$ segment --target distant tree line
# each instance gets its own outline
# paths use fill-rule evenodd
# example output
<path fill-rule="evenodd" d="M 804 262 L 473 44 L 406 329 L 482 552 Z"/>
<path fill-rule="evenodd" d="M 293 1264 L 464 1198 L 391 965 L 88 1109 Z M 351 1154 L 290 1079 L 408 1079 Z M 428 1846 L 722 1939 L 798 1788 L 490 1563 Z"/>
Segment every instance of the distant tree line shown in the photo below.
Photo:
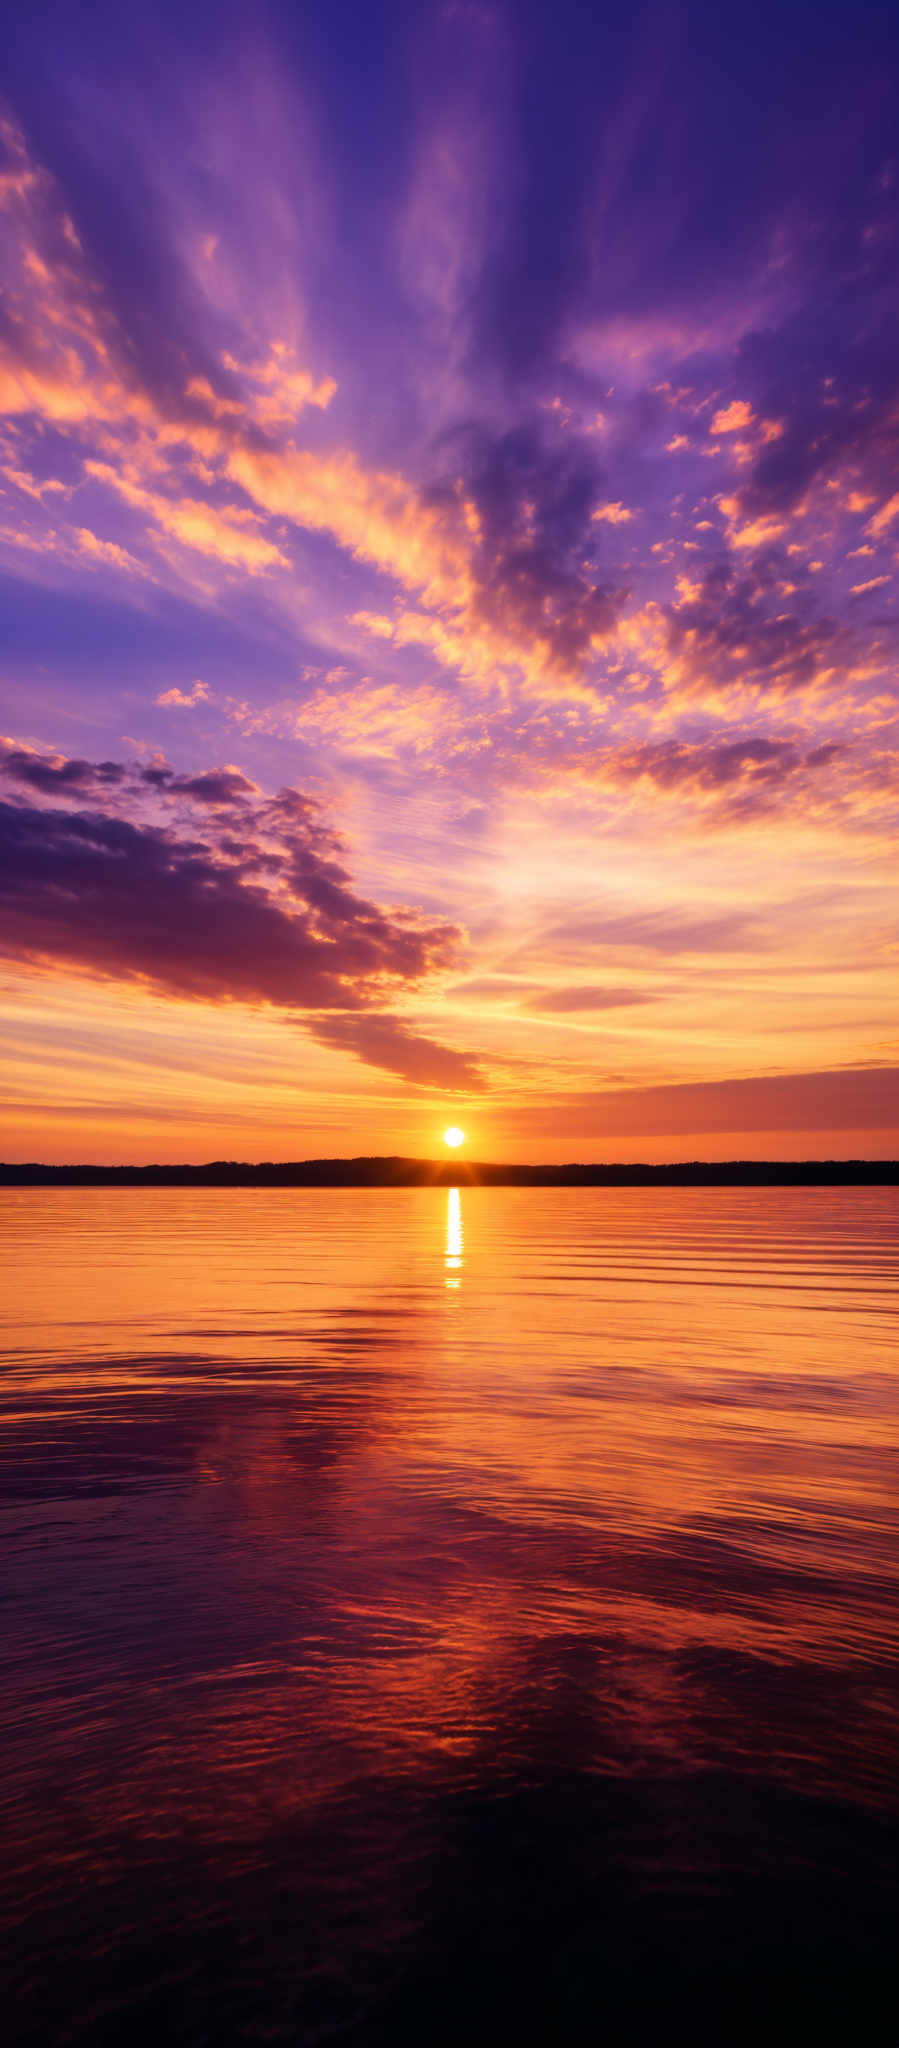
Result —
<path fill-rule="evenodd" d="M 582 1163 L 528 1165 L 429 1160 L 388 1156 L 257 1163 L 214 1161 L 206 1164 L 133 1166 L 20 1164 L 0 1164 L 0 1186 L 15 1187 L 288 1187 L 531 1186 L 538 1187 L 593 1186 L 611 1187 L 893 1185 L 899 1180 L 899 1161 L 887 1160 L 678 1162 L 671 1164 L 622 1164 Z"/>

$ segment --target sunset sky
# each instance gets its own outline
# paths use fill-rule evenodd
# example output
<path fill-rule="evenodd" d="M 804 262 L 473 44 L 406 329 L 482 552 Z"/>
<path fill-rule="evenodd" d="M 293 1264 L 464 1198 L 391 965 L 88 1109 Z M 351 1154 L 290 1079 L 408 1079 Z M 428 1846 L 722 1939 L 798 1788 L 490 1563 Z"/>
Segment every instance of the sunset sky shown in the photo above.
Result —
<path fill-rule="evenodd" d="M 472 1156 L 514 1160 L 873 1156 L 899 1151 L 896 606 L 899 583 L 899 77 L 893 9 L 861 5 L 599 5 L 49 6 L 36 0 L 6 22 L 0 177 L 0 1158 L 72 1161 L 198 1160 L 440 1150 L 444 1126 L 461 1124 Z"/>

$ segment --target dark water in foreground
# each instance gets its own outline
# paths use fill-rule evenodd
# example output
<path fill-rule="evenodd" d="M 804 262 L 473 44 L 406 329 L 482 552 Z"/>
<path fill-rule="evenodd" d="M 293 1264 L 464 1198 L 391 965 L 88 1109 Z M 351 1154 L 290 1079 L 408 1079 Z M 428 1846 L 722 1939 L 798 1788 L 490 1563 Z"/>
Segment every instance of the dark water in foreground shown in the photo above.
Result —
<path fill-rule="evenodd" d="M 0 2022 L 12 2038 L 46 2042 L 432 2043 L 891 2039 L 897 1834 L 897 1496 L 899 1205 L 891 1190 L 462 1190 L 371 1191 L 9 1192 L 0 1195 L 0 1450 L 5 1558 L 0 1681 L 3 1768 L 0 1920 L 9 1940 Z"/>

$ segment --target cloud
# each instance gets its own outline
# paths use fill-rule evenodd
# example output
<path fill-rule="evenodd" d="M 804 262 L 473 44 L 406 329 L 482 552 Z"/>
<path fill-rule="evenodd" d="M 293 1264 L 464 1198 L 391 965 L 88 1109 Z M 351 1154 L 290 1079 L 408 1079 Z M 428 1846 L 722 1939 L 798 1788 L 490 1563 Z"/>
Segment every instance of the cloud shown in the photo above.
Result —
<path fill-rule="evenodd" d="M 699 1137 L 712 1134 L 886 1131 L 899 1127 L 899 1066 L 846 1066 L 844 1068 L 595 1091 L 541 1106 L 529 1121 L 531 1130 L 545 1126 L 556 1138 L 562 1125 L 574 1132 L 572 1157 L 577 1157 L 577 1133 L 593 1144 L 597 1139 L 632 1138 L 644 1145 L 654 1137 Z"/>
<path fill-rule="evenodd" d="M 592 512 L 591 516 L 593 523 L 607 523 L 615 526 L 629 523 L 634 517 L 633 511 L 626 507 L 619 501 L 607 503 L 597 508 Z"/>
<path fill-rule="evenodd" d="M 718 410 L 711 421 L 710 432 L 713 436 L 747 430 L 753 423 L 753 415 L 752 408 L 746 401 L 734 400 L 725 408 Z"/>
<path fill-rule="evenodd" d="M 868 523 L 866 530 L 873 538 L 880 538 L 883 534 L 899 517 L 899 491 L 884 504 Z"/>
<path fill-rule="evenodd" d="M 182 543 L 231 567 L 240 567 L 252 576 L 275 566 L 288 567 L 288 559 L 280 548 L 259 532 L 257 516 L 251 510 L 231 504 L 218 508 L 207 502 L 184 496 L 173 498 L 143 487 L 111 464 L 88 459 L 85 464 L 86 473 L 123 497 L 130 506 L 147 513 L 153 525 Z"/>
<path fill-rule="evenodd" d="M 0 770 L 14 780 L 45 795 L 101 795 L 125 780 L 127 771 L 122 764 L 107 761 L 96 764 L 80 758 L 69 758 L 59 753 L 41 754 L 35 750 L 21 747 L 9 738 L 0 737 Z"/>
<path fill-rule="evenodd" d="M 418 1032 L 396 1016 L 368 1012 L 360 1015 L 327 1017 L 315 1020 L 310 1027 L 316 1040 L 335 1049 L 351 1053 L 369 1065 L 383 1069 L 417 1086 L 467 1092 L 483 1090 L 487 1084 L 477 1062 L 469 1056 L 446 1046 Z"/>
<path fill-rule="evenodd" d="M 69 446 L 85 450 L 84 476 L 121 502 L 129 546 L 78 527 L 70 547 L 87 563 L 144 574 L 131 525 L 139 525 L 157 577 L 168 571 L 201 587 L 205 600 L 232 589 L 235 574 L 254 578 L 289 566 L 291 550 L 284 523 L 333 540 L 359 567 L 392 580 L 394 605 L 360 572 L 352 620 L 377 640 L 420 654 L 419 684 L 431 659 L 485 690 L 501 681 L 544 698 L 620 686 L 627 660 L 597 675 L 625 619 L 625 572 L 606 566 L 604 550 L 635 548 L 633 501 L 641 504 L 640 534 L 658 533 L 626 575 L 654 581 L 653 607 L 669 624 L 668 697 L 738 688 L 780 693 L 805 686 L 852 652 L 846 624 L 820 615 L 805 591 L 758 567 L 788 538 L 802 491 L 829 461 L 882 460 L 890 435 L 887 367 L 856 356 L 845 392 L 829 376 L 795 376 L 799 335 L 746 329 L 737 349 L 741 397 L 720 405 L 721 372 L 712 355 L 633 398 L 572 376 L 570 359 L 553 364 L 554 399 L 522 387 L 502 407 L 481 375 L 487 301 L 498 304 L 493 285 L 469 275 L 470 316 L 481 331 L 455 403 L 432 442 L 372 458 L 344 409 L 345 379 L 312 370 L 266 304 L 250 315 L 233 294 L 224 324 L 211 297 L 226 245 L 206 224 L 193 245 L 203 256 L 193 285 L 179 271 L 181 244 L 165 245 L 165 213 L 153 220 L 154 254 L 169 290 L 184 294 L 155 368 L 147 350 L 156 273 L 143 291 L 129 272 L 125 299 L 110 284 L 121 254 L 114 237 L 104 249 L 102 278 L 93 242 L 65 229 L 64 191 L 16 145 L 25 201 L 19 211 L 22 286 L 2 339 L 15 418 L 70 426 Z M 647 453 L 661 410 L 669 434 L 672 408 L 723 437 L 722 461 L 748 463 L 716 501 L 726 520 L 726 555 L 700 571 L 697 599 L 672 604 L 665 574 L 678 538 L 679 502 L 662 502 Z M 538 317 L 545 338 L 588 316 L 593 272 L 586 219 L 577 214 L 586 238 L 569 279 L 555 266 L 545 282 L 557 313 Z M 62 531 L 19 543 L 65 564 L 72 557 Z M 592 187 L 593 130 L 584 127 L 570 163 Z M 859 476 L 844 481 L 845 504 L 867 507 L 882 497 Z M 288 611 L 300 603 L 300 581 L 278 576 L 265 584 Z M 609 421 L 600 464 L 593 426 L 599 394 Z M 569 249 L 575 221 L 564 213 L 556 226 Z M 659 288 L 650 264 L 642 296 Z M 528 331 L 537 315 L 518 306 Z M 502 322 L 492 339 L 503 356 Z M 694 446 L 686 433 L 666 445 Z M 457 168 L 440 160 L 453 185 Z M 657 318 L 645 305 L 636 322 Z"/>
<path fill-rule="evenodd" d="M 740 531 L 768 537 L 794 520 L 808 518 L 832 486 L 841 488 L 846 511 L 856 514 L 887 491 L 895 477 L 899 372 L 853 316 L 851 288 L 846 290 L 838 324 L 817 322 L 806 301 L 777 332 L 746 334 L 739 349 L 742 376 L 754 387 L 761 430 L 743 445 L 744 460 L 736 493 Z M 899 503 L 899 495 L 886 501 L 864 529 L 879 539 L 889 526 Z M 888 288 L 885 275 L 879 282 L 881 294 Z M 872 300 L 879 290 L 871 278 Z"/>
<path fill-rule="evenodd" d="M 859 597 L 886 586 L 892 579 L 890 575 L 884 574 L 872 578 L 867 581 L 851 586 L 851 596 Z"/>
<path fill-rule="evenodd" d="M 182 692 L 176 685 L 157 694 L 155 701 L 157 705 L 166 708 L 191 708 L 203 703 L 212 702 L 212 693 L 207 685 L 201 680 L 196 680 L 188 693 Z"/>
<path fill-rule="evenodd" d="M 411 986 L 452 963 L 461 937 L 455 925 L 422 920 L 410 911 L 387 912 L 356 894 L 337 855 L 339 844 L 303 793 L 288 789 L 266 800 L 237 770 L 173 779 L 177 798 L 218 813 L 224 805 L 239 822 L 196 838 L 126 815 L 143 790 L 167 802 L 172 792 L 171 770 L 159 789 L 141 770 L 37 756 L 9 747 L 1 757 L 6 774 L 46 795 L 118 795 L 119 810 L 64 810 L 0 804 L 0 950 L 7 959 L 69 967 L 123 981 L 135 979 L 174 996 L 268 1004 L 285 1009 L 353 1009 L 382 1002 L 386 988 Z"/>
<path fill-rule="evenodd" d="M 334 537 L 339 546 L 416 595 L 431 616 L 419 619 L 418 638 L 450 665 L 484 673 L 504 662 L 533 674 L 576 666 L 614 619 L 618 599 L 596 574 L 589 547 L 590 513 L 598 484 L 594 458 L 581 448 L 552 449 L 532 427 L 497 436 L 487 427 L 456 436 L 454 473 L 429 483 L 413 480 L 397 467 L 368 464 L 352 447 L 299 447 L 286 436 L 303 406 L 325 411 L 335 390 L 334 379 L 314 379 L 281 341 L 267 355 L 246 362 L 224 349 L 217 370 L 187 371 L 179 389 L 136 380 L 134 352 L 84 270 L 84 257 L 71 251 L 66 265 L 46 267 L 31 323 L 21 318 L 7 337 L 6 376 L 0 402 L 18 415 L 70 425 L 87 445 L 83 474 L 144 520 L 147 541 L 170 562 L 162 538 L 250 577 L 289 565 L 281 522 Z M 82 526 L 75 544 L 98 563 L 136 571 L 133 546 L 99 540 Z M 51 240 L 59 211 L 50 180 L 39 174 L 43 211 L 36 225 Z M 622 524 L 631 516 L 620 502 L 601 508 L 601 518 Z"/>
<path fill-rule="evenodd" d="M 739 569 L 730 561 L 716 561 L 704 570 L 698 582 L 686 589 L 681 601 L 664 607 L 664 643 L 662 651 L 666 689 L 685 698 L 718 692 L 753 693 L 760 697 L 776 698 L 807 689 L 825 675 L 850 668 L 859 651 L 843 621 L 815 614 L 810 600 L 801 608 L 786 609 L 780 587 L 784 573 L 774 565 Z"/>
<path fill-rule="evenodd" d="M 353 619 L 374 635 L 430 645 L 447 664 L 487 675 L 509 663 L 532 675 L 575 669 L 595 642 L 611 632 L 622 595 L 597 577 L 590 536 L 590 515 L 597 484 L 595 455 L 581 448 L 549 449 L 535 429 L 497 436 L 472 427 L 455 442 L 456 464 L 450 477 L 421 490 L 396 473 L 367 471 L 350 451 L 327 457 L 296 450 L 278 452 L 235 444 L 227 455 L 227 473 L 263 507 L 309 529 L 329 531 L 360 560 L 370 562 L 422 597 L 433 617 L 405 615 L 393 623 L 381 613 L 358 612 Z"/>
<path fill-rule="evenodd" d="M 546 1015 L 595 1012 L 643 1005 L 656 999 L 650 992 L 622 987 L 613 987 L 590 984 L 545 990 L 527 1000 L 525 1007 L 533 1012 Z"/>
<path fill-rule="evenodd" d="M 243 775 L 238 769 L 231 767 L 205 771 L 195 776 L 177 776 L 168 767 L 152 767 L 142 771 L 142 780 L 171 796 L 184 796 L 202 804 L 219 807 L 241 805 L 249 798 L 259 795 L 257 785 Z"/>
<path fill-rule="evenodd" d="M 303 409 L 309 406 L 321 410 L 327 409 L 338 388 L 333 377 L 316 378 L 297 361 L 295 352 L 284 341 L 275 340 L 267 357 L 248 364 L 242 364 L 226 351 L 223 357 L 224 367 L 250 387 L 249 409 L 253 417 L 264 427 L 292 426 Z M 240 412 L 242 407 L 233 400 L 223 405 L 200 379 L 199 393 L 188 390 L 188 395 L 207 396 L 215 408 Z"/>
<path fill-rule="evenodd" d="M 66 492 L 66 486 L 58 479 L 50 478 L 39 482 L 26 471 L 16 469 L 8 465 L 1 465 L 0 472 L 21 491 L 39 503 L 42 502 L 44 492 Z"/>
<path fill-rule="evenodd" d="M 551 948 L 556 958 L 562 946 L 571 954 L 588 949 L 593 956 L 600 948 L 612 954 L 622 950 L 676 957 L 703 954 L 756 953 L 771 942 L 761 918 L 742 909 L 708 914 L 670 909 L 629 911 L 612 908 L 563 919 L 540 934 L 540 949 Z"/>
<path fill-rule="evenodd" d="M 568 672 L 578 668 L 593 644 L 611 634 L 625 594 L 599 577 L 590 530 L 599 477 L 595 449 L 579 440 L 560 447 L 531 427 L 495 435 L 481 429 L 468 431 L 460 440 L 467 496 L 476 511 L 470 567 L 473 587 L 469 608 L 475 621 L 485 623 L 524 648 L 532 647 L 546 666 Z"/>
<path fill-rule="evenodd" d="M 539 982 L 524 980 L 515 976 L 501 974 L 472 976 L 452 985 L 446 992 L 449 998 L 493 999 L 515 1001 L 530 992 L 539 992 Z"/>
<path fill-rule="evenodd" d="M 449 439 L 453 460 L 449 473 L 423 488 L 397 473 L 367 470 L 350 450 L 323 457 L 307 449 L 278 451 L 234 442 L 226 457 L 227 473 L 263 508 L 309 530 L 329 532 L 360 561 L 370 563 L 421 598 L 425 612 L 401 611 L 396 618 L 364 608 L 350 619 L 374 637 L 432 649 L 443 664 L 489 681 L 500 667 L 516 668 L 532 680 L 575 673 L 594 647 L 612 632 L 624 594 L 598 573 L 590 516 L 599 482 L 594 449 L 576 441 L 559 449 L 533 428 L 498 435 L 470 426 Z M 622 505 L 603 508 L 602 516 L 623 524 L 631 515 Z"/>
<path fill-rule="evenodd" d="M 126 549 L 118 543 L 102 539 L 85 527 L 75 528 L 74 539 L 81 553 L 97 564 L 122 570 L 129 574 L 142 576 L 147 574 L 145 567 Z"/>
<path fill-rule="evenodd" d="M 358 626 L 374 637 L 390 640 L 394 636 L 395 622 L 383 614 L 361 610 L 351 615 L 349 623 Z"/>
<path fill-rule="evenodd" d="M 754 816 L 780 801 L 798 799 L 811 780 L 841 763 L 846 750 L 842 742 L 824 742 L 804 750 L 791 739 L 756 734 L 729 739 L 648 741 L 610 756 L 606 767 L 610 779 L 622 785 L 644 781 L 667 792 L 686 792 L 715 799 L 730 815 Z"/>

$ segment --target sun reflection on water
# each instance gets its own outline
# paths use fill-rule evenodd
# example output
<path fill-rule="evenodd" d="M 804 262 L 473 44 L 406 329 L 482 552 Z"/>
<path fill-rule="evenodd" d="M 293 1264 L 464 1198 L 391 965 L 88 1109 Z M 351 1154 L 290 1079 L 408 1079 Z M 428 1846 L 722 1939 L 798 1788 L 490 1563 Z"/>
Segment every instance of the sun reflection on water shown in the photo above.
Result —
<path fill-rule="evenodd" d="M 447 1224 L 445 1266 L 450 1271 L 458 1272 L 462 1265 L 463 1239 L 460 1192 L 458 1188 L 453 1187 L 447 1191 Z M 460 1281 L 458 1277 L 447 1277 L 445 1284 L 449 1288 L 459 1288 Z"/>

